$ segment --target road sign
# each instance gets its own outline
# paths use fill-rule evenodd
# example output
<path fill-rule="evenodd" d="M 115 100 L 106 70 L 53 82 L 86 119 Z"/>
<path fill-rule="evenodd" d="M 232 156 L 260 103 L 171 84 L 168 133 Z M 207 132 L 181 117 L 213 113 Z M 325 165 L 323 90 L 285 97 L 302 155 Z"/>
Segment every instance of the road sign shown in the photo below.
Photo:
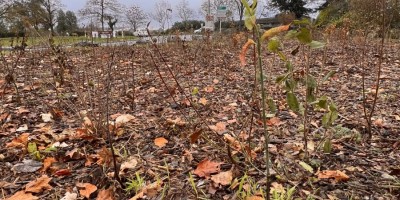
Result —
<path fill-rule="evenodd" d="M 218 6 L 217 9 L 216 17 L 219 18 L 226 18 L 227 10 L 227 6 Z"/>

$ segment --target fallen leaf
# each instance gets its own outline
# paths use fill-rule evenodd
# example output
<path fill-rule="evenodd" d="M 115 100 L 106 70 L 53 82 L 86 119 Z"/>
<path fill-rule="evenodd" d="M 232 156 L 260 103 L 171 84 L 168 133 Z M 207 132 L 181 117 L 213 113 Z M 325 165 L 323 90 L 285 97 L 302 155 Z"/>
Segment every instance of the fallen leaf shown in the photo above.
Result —
<path fill-rule="evenodd" d="M 246 200 L 265 200 L 265 199 L 259 196 L 250 196 L 252 197 L 247 197 Z"/>
<path fill-rule="evenodd" d="M 200 177 L 204 177 L 209 178 L 211 174 L 216 173 L 220 171 L 220 165 L 223 163 L 213 162 L 211 161 L 206 158 L 198 164 L 196 169 L 194 172 L 194 174 L 198 175 Z"/>
<path fill-rule="evenodd" d="M 348 176 L 344 173 L 338 170 L 325 170 L 318 173 L 318 179 L 325 179 L 334 178 L 334 180 L 335 182 L 346 181 L 349 179 L 349 176 Z"/>
<path fill-rule="evenodd" d="M 232 148 L 238 151 L 242 150 L 241 149 L 241 147 L 240 142 L 230 135 L 228 134 L 224 134 L 224 139 L 229 143 Z"/>
<path fill-rule="evenodd" d="M 196 143 L 198 139 L 199 139 L 202 132 L 202 129 L 200 129 L 196 130 L 193 134 L 190 135 L 190 140 L 191 144 L 192 144 Z"/>
<path fill-rule="evenodd" d="M 158 192 L 162 190 L 162 182 L 160 181 L 156 181 L 146 186 L 139 192 L 133 197 L 129 200 L 137 200 L 143 198 L 145 194 L 146 195 L 150 198 L 152 198 L 156 196 Z"/>
<path fill-rule="evenodd" d="M 168 119 L 167 118 L 167 123 L 171 125 L 184 126 L 186 125 L 186 122 L 182 120 L 182 119 L 178 117 L 179 118 L 174 119 L 176 120 Z"/>
<path fill-rule="evenodd" d="M 159 147 L 161 148 L 165 146 L 166 146 L 166 145 L 168 142 L 169 141 L 162 137 L 158 137 L 160 138 L 156 138 L 154 141 L 154 144 Z"/>
<path fill-rule="evenodd" d="M 54 175 L 59 176 L 67 176 L 71 175 L 71 171 L 68 169 L 59 169 L 61 170 L 57 170 L 54 174 Z"/>
<path fill-rule="evenodd" d="M 384 122 L 383 119 L 378 119 L 374 121 L 373 124 L 378 127 L 383 127 L 384 126 Z"/>
<path fill-rule="evenodd" d="M 98 159 L 97 164 L 101 165 L 104 164 L 107 166 L 109 166 L 111 164 L 112 160 L 112 155 L 111 151 L 106 148 L 104 145 L 101 150 L 100 150 L 98 154 L 99 156 L 99 161 Z"/>
<path fill-rule="evenodd" d="M 208 100 L 204 98 L 200 98 L 199 101 L 200 104 L 205 105 L 207 104 Z"/>
<path fill-rule="evenodd" d="M 97 200 L 115 200 L 114 193 L 112 188 L 110 188 L 106 190 L 101 190 L 98 195 L 96 199 Z"/>
<path fill-rule="evenodd" d="M 22 134 L 18 137 L 13 139 L 11 142 L 6 144 L 6 147 L 13 147 L 20 148 L 24 148 L 26 147 L 28 142 L 28 138 L 30 134 L 28 133 L 24 133 Z"/>
<path fill-rule="evenodd" d="M 58 161 L 53 157 L 49 157 L 47 158 L 43 161 L 43 169 L 42 167 L 41 172 L 46 172 L 48 169 L 52 164 L 53 163 Z"/>
<path fill-rule="evenodd" d="M 129 122 L 134 119 L 136 118 L 132 115 L 128 114 L 124 114 L 119 116 L 118 116 L 115 121 L 117 127 L 121 127 L 120 126 Z"/>
<path fill-rule="evenodd" d="M 43 122 L 50 122 L 54 120 L 51 118 L 53 118 L 52 114 L 48 113 L 45 113 L 41 114 L 41 115 Z"/>
<path fill-rule="evenodd" d="M 214 89 L 212 86 L 208 86 L 204 88 L 204 91 L 210 93 L 211 93 L 215 90 Z"/>
<path fill-rule="evenodd" d="M 226 128 L 226 124 L 222 122 L 218 122 L 218 123 L 215 124 L 217 125 L 211 125 L 209 126 L 211 130 L 212 130 L 218 133 L 219 134 L 223 134 L 221 133 L 225 132 Z"/>
<path fill-rule="evenodd" d="M 34 196 L 30 193 L 26 193 L 25 191 L 20 191 L 16 193 L 12 196 L 4 200 L 35 200 L 39 199 L 38 197 Z"/>
<path fill-rule="evenodd" d="M 212 174 L 211 179 L 214 183 L 219 184 L 224 186 L 227 185 L 231 184 L 233 177 L 232 171 L 227 171 L 225 172 L 220 172 L 219 174 L 213 175 Z"/>
<path fill-rule="evenodd" d="M 282 124 L 279 118 L 278 117 L 274 117 L 268 120 L 266 121 L 268 122 L 266 122 L 268 126 L 278 126 Z"/>
<path fill-rule="evenodd" d="M 77 183 L 76 186 L 80 188 L 84 188 L 85 189 L 80 189 L 79 191 L 80 195 L 81 195 L 87 198 L 88 199 L 90 199 L 90 195 L 97 190 L 97 187 L 95 185 L 88 183 Z"/>
<path fill-rule="evenodd" d="M 27 124 L 25 124 L 23 125 L 16 130 L 17 132 L 21 132 L 29 130 L 28 129 L 28 128 Z"/>
<path fill-rule="evenodd" d="M 138 162 L 136 159 L 137 158 L 131 157 L 130 156 L 129 160 L 122 163 L 120 169 L 120 175 L 121 173 L 124 174 L 126 169 L 133 169 L 137 166 Z"/>
<path fill-rule="evenodd" d="M 302 161 L 299 162 L 299 163 L 303 168 L 311 173 L 313 173 L 314 172 L 312 167 L 306 163 Z"/>
<path fill-rule="evenodd" d="M 49 183 L 50 182 L 52 178 L 50 178 L 46 175 L 41 175 L 43 176 L 39 178 L 34 181 L 33 181 L 29 183 L 25 186 L 25 192 L 38 193 L 39 193 L 45 190 L 49 190 L 53 188 L 52 187 Z"/>
<path fill-rule="evenodd" d="M 400 121 L 400 116 L 398 115 L 394 115 L 394 116 L 396 120 L 396 121 Z"/>
<path fill-rule="evenodd" d="M 23 160 L 22 163 L 18 163 L 12 167 L 12 170 L 19 173 L 31 173 L 36 171 L 42 168 L 43 163 L 33 160 Z"/>
<path fill-rule="evenodd" d="M 74 193 L 66 192 L 65 196 L 59 200 L 77 200 L 78 194 Z"/>
<path fill-rule="evenodd" d="M 285 192 L 285 188 L 280 184 L 276 182 L 272 182 L 274 183 L 271 183 L 270 193 L 273 194 L 275 192 L 279 193 L 280 194 L 286 193 Z"/>

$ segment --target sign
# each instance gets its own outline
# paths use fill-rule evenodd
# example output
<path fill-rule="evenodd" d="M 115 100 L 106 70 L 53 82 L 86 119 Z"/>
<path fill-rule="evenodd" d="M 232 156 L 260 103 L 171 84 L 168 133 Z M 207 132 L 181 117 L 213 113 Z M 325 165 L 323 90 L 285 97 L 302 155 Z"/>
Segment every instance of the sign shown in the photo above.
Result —
<path fill-rule="evenodd" d="M 219 18 L 226 18 L 227 10 L 227 6 L 218 6 L 217 9 L 216 17 Z"/>
<path fill-rule="evenodd" d="M 206 17 L 206 21 L 214 21 L 214 16 L 212 15 L 207 15 Z"/>

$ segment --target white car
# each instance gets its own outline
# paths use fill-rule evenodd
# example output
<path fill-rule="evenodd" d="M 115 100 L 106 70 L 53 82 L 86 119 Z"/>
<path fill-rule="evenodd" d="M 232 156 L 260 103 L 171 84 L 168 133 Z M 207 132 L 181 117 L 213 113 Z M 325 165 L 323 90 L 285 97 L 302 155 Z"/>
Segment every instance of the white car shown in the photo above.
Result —
<path fill-rule="evenodd" d="M 143 29 L 138 29 L 140 30 L 136 30 L 133 34 L 134 36 L 141 37 L 148 36 L 148 34 L 147 30 Z"/>
<path fill-rule="evenodd" d="M 195 30 L 194 31 L 195 35 L 197 33 L 201 33 L 202 32 L 202 28 Z"/>

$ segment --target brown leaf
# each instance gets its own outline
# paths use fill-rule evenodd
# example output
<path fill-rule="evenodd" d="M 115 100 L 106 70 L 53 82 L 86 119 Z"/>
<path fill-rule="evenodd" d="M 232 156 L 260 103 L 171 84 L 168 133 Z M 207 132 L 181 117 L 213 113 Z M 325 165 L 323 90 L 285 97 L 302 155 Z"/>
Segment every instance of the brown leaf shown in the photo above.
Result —
<path fill-rule="evenodd" d="M 160 138 L 156 138 L 154 141 L 154 144 L 159 147 L 161 148 L 165 146 L 166 146 L 166 145 L 168 142 L 169 141 L 162 137 L 158 137 Z"/>
<path fill-rule="evenodd" d="M 4 200 L 35 200 L 39 199 L 38 197 L 34 196 L 30 193 L 26 193 L 26 192 L 22 190 L 23 191 L 20 191 L 16 193 L 12 196 Z"/>
<path fill-rule="evenodd" d="M 76 186 L 80 188 L 85 188 L 79 190 L 80 194 L 81 195 L 87 198 L 88 199 L 90 199 L 90 195 L 97 190 L 97 187 L 95 185 L 88 183 L 77 183 Z"/>
<path fill-rule="evenodd" d="M 344 173 L 338 170 L 325 170 L 318 173 L 318 179 L 325 179 L 334 178 L 334 180 L 335 182 L 346 181 L 349 179 L 349 176 L 348 176 Z"/>
<path fill-rule="evenodd" d="M 135 119 L 136 118 L 132 115 L 128 114 L 123 114 L 125 115 L 121 115 L 116 118 L 115 122 L 117 127 L 119 127 L 124 124 L 129 122 L 130 121 Z"/>
<path fill-rule="evenodd" d="M 265 200 L 265 199 L 259 196 L 250 196 L 252 197 L 247 197 L 246 200 Z"/>
<path fill-rule="evenodd" d="M 208 86 L 204 88 L 204 91 L 210 93 L 211 93 L 215 90 L 214 89 L 212 86 Z"/>
<path fill-rule="evenodd" d="M 27 145 L 28 141 L 29 133 L 24 133 L 22 134 L 18 137 L 13 139 L 11 142 L 6 144 L 6 147 L 12 147 L 21 148 L 25 148 Z"/>
<path fill-rule="evenodd" d="M 266 122 L 268 126 L 279 126 L 281 123 L 280 119 L 278 117 L 274 117 L 268 120 L 266 121 L 268 122 Z"/>
<path fill-rule="evenodd" d="M 97 200 L 115 200 L 114 193 L 112 188 L 110 188 L 106 190 L 101 190 L 98 195 L 96 199 Z"/>
<path fill-rule="evenodd" d="M 184 126 L 186 125 L 186 122 L 182 120 L 182 119 L 178 117 L 179 118 L 174 119 L 176 120 L 168 119 L 167 118 L 167 123 L 171 125 Z M 189 104 L 190 106 L 190 103 Z"/>
<path fill-rule="evenodd" d="M 156 181 L 146 186 L 139 192 L 133 197 L 129 200 L 137 200 L 143 197 L 146 195 L 150 198 L 155 197 L 157 193 L 161 190 L 162 182 L 160 181 Z"/>
<path fill-rule="evenodd" d="M 100 150 L 98 154 L 99 156 L 99 161 L 98 159 L 97 164 L 101 165 L 104 164 L 108 166 L 111 164 L 112 160 L 112 155 L 111 151 L 109 151 L 104 145 L 101 150 Z"/>
<path fill-rule="evenodd" d="M 71 175 L 71 171 L 68 169 L 59 169 L 61 170 L 57 170 L 54 174 L 54 175 L 59 176 L 67 176 Z"/>
<path fill-rule="evenodd" d="M 228 134 L 224 134 L 224 139 L 229 143 L 231 147 L 237 151 L 240 151 L 241 149 L 241 147 L 240 142 L 230 135 Z"/>
<path fill-rule="evenodd" d="M 200 98 L 199 101 L 200 104 L 205 105 L 208 103 L 208 100 L 204 98 Z"/>
<path fill-rule="evenodd" d="M 52 189 L 52 186 L 49 185 L 49 181 L 50 182 L 52 178 L 50 178 L 46 175 L 41 175 L 43 176 L 39 178 L 34 181 L 32 181 L 26 185 L 25 192 L 38 193 L 42 192 L 44 190 L 48 190 Z"/>
<path fill-rule="evenodd" d="M 41 170 L 42 172 L 46 172 L 48 169 L 52 164 L 53 163 L 58 161 L 53 157 L 49 157 L 47 158 L 43 161 L 43 168 Z"/>
<path fill-rule="evenodd" d="M 222 122 L 218 122 L 218 123 L 215 124 L 217 125 L 211 125 L 209 126 L 211 130 L 212 130 L 220 134 L 224 132 L 226 129 L 226 124 Z"/>
<path fill-rule="evenodd" d="M 196 143 L 200 136 L 202 132 L 202 129 L 200 129 L 196 130 L 193 134 L 190 135 L 190 140 L 191 144 L 192 144 Z"/>
<path fill-rule="evenodd" d="M 242 48 L 242 50 L 239 56 L 240 61 L 242 66 L 245 66 L 246 64 L 246 54 L 250 45 L 255 44 L 255 43 L 252 39 L 248 39 L 248 41 L 246 42 Z"/>
<path fill-rule="evenodd" d="M 270 30 L 265 31 L 261 38 L 262 42 L 264 40 L 267 40 L 271 38 L 280 33 L 288 30 L 290 26 L 290 24 L 286 25 L 285 25 L 269 29 Z"/>
<path fill-rule="evenodd" d="M 211 180 L 218 184 L 222 185 L 226 186 L 224 185 L 229 185 L 231 182 L 233 178 L 233 174 L 232 171 L 225 171 L 227 172 L 222 172 L 216 175 L 213 175 L 211 176 Z"/>
<path fill-rule="evenodd" d="M 198 164 L 196 169 L 194 172 L 194 174 L 198 175 L 200 177 L 204 177 L 209 178 L 211 174 L 216 173 L 220 171 L 220 165 L 223 163 L 213 162 L 208 160 L 208 158 L 206 158 Z"/>

